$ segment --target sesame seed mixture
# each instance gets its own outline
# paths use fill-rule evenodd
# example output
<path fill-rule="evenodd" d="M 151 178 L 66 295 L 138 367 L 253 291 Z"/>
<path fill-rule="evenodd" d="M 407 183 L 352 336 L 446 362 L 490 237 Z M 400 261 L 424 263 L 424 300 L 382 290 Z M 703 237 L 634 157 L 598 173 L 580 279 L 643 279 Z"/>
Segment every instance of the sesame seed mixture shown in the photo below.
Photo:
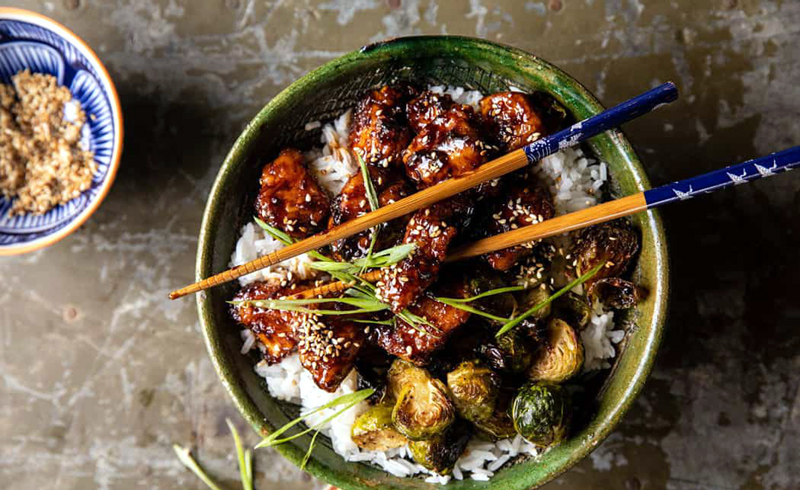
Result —
<path fill-rule="evenodd" d="M 12 76 L 12 85 L 0 85 L 0 193 L 5 197 L 14 201 L 8 213 L 13 216 L 27 213 L 42 214 L 59 205 L 67 203 L 89 188 L 97 168 L 93 152 L 82 148 L 80 142 L 86 116 L 78 101 L 73 100 L 68 88 L 58 86 L 56 78 L 50 75 L 32 74 L 26 70 Z M 71 114 L 68 120 L 64 114 Z"/>

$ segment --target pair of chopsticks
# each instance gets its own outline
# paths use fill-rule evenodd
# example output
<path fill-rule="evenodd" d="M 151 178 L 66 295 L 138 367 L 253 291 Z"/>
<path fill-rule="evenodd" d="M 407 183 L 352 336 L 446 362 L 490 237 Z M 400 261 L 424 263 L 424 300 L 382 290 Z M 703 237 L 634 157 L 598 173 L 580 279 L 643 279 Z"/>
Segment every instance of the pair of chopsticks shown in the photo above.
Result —
<path fill-rule="evenodd" d="M 169 294 L 169 299 L 175 299 L 213 287 L 329 244 L 337 240 L 345 238 L 420 209 L 486 182 L 514 171 L 567 147 L 574 146 L 587 139 L 647 113 L 661 105 L 677 100 L 677 88 L 670 82 L 657 87 L 597 115 L 573 125 L 566 129 L 537 141 L 485 164 L 469 174 L 461 177 L 447 180 L 321 233 L 295 243 L 252 261 L 202 280 Z"/>
<path fill-rule="evenodd" d="M 670 82 L 655 88 L 601 113 L 485 164 L 475 171 L 465 176 L 445 181 L 322 233 L 297 242 L 275 252 L 170 293 L 171 300 L 234 280 L 242 276 L 329 244 L 422 208 L 537 161 L 561 149 L 576 145 L 585 140 L 647 113 L 662 105 L 677 100 L 677 88 Z M 725 187 L 790 170 L 800 164 L 800 147 L 794 148 L 612 201 L 474 242 L 456 250 L 448 255 L 447 261 L 463 259 L 560 234 L 626 216 L 678 200 L 682 200 Z M 331 288 L 328 293 L 342 290 L 347 286 L 332 283 L 303 293 L 312 296 L 327 287 Z M 364 280 L 378 275 L 373 270 Z"/>

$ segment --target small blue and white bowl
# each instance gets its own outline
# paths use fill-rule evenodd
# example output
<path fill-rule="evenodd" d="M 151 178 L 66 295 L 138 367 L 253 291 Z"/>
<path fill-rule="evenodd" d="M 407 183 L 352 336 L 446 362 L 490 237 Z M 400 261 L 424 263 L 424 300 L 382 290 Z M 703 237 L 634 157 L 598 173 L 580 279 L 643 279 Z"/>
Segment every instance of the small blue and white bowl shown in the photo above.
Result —
<path fill-rule="evenodd" d="M 105 67 L 91 48 L 75 34 L 64 26 L 42 15 L 21 9 L 0 7 L 0 83 L 9 84 L 13 75 L 26 68 L 35 73 L 51 74 L 57 78 L 59 85 L 68 87 L 74 99 L 79 101 L 87 116 L 83 141 L 94 153 L 98 169 L 89 188 L 78 197 L 41 215 L 30 214 L 12 217 L 7 216 L 11 201 L 0 196 L 0 256 L 20 254 L 46 247 L 60 240 L 80 227 L 99 206 L 113 183 L 121 158 L 123 131 L 121 107 L 115 87 Z"/>

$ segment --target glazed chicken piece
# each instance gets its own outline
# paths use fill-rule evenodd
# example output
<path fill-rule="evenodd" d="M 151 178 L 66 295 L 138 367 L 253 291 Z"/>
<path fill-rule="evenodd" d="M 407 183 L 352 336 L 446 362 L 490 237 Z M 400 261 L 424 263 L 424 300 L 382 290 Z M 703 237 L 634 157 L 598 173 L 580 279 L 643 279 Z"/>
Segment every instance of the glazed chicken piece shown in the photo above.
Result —
<path fill-rule="evenodd" d="M 254 307 L 250 305 L 231 305 L 231 314 L 235 321 L 249 328 L 260 342 L 266 348 L 263 355 L 267 363 L 271 365 L 279 362 L 294 350 L 297 344 L 297 339 L 295 335 L 295 326 L 302 322 L 302 315 L 293 312 Z M 258 300 L 274 299 L 290 295 L 298 290 L 297 286 L 283 287 L 262 282 L 257 282 L 245 286 L 234 296 L 233 301 Z"/>
<path fill-rule="evenodd" d="M 398 318 L 394 327 L 381 325 L 374 329 L 372 339 L 388 353 L 421 366 L 427 364 L 435 351 L 442 347 L 453 332 L 467 321 L 471 314 L 462 310 L 446 305 L 435 300 L 431 294 L 425 294 L 409 307 L 409 311 L 426 319 L 431 325 L 420 324 L 419 328 L 425 329 L 426 333 L 421 332 Z M 441 287 L 437 284 L 434 288 L 441 297 L 468 297 L 469 293 L 463 279 L 457 280 L 447 279 Z"/>
<path fill-rule="evenodd" d="M 385 168 L 399 163 L 402 152 L 408 144 L 412 136 L 412 132 L 408 125 L 405 113 L 405 104 L 417 94 L 416 89 L 407 85 L 385 86 L 367 93 L 358 103 L 355 109 L 352 126 L 349 136 L 350 147 L 369 164 Z"/>
<path fill-rule="evenodd" d="M 410 255 L 395 265 L 381 269 L 381 277 L 377 284 L 377 297 L 390 305 L 392 311 L 398 313 L 415 301 L 435 280 L 450 243 L 457 233 L 458 229 L 468 221 L 474 211 L 468 195 L 460 194 L 416 212 L 408 223 L 402 243 L 416 243 L 416 247 Z"/>
<path fill-rule="evenodd" d="M 260 181 L 261 187 L 255 205 L 257 216 L 266 223 L 279 229 L 296 238 L 301 238 L 319 231 L 328 217 L 330 202 L 328 198 L 305 167 L 302 152 L 290 148 L 282 150 L 278 157 L 264 167 Z"/>
<path fill-rule="evenodd" d="M 517 185 L 512 185 L 507 194 L 502 200 L 495 202 L 490 219 L 486 226 L 487 236 L 491 236 L 529 225 L 538 223 L 551 218 L 555 215 L 555 209 L 549 192 L 535 183 L 528 182 L 522 177 Z M 486 254 L 484 257 L 494 270 L 505 271 L 513 267 L 520 259 L 530 255 L 538 242 L 530 242 L 521 245 Z"/>
<path fill-rule="evenodd" d="M 414 127 L 418 129 L 418 133 L 403 154 L 403 159 L 407 176 L 421 188 L 428 187 L 449 178 L 461 176 L 475 169 L 486 162 L 492 147 L 484 142 L 478 130 L 478 124 L 471 107 L 454 103 L 449 96 L 426 92 L 409 103 L 409 120 Z"/>
<path fill-rule="evenodd" d="M 435 126 L 441 128 L 445 127 L 454 128 L 457 123 L 465 123 L 472 126 L 476 121 L 473 108 L 467 105 L 457 104 L 448 94 L 438 94 L 431 91 L 425 91 L 407 104 L 407 116 L 409 124 L 416 134 Z"/>
<path fill-rule="evenodd" d="M 353 368 L 358 353 L 364 342 L 365 335 L 362 325 L 351 321 L 343 316 L 320 316 L 304 315 L 303 321 L 296 330 L 301 364 L 312 376 L 316 384 L 322 389 L 329 392 L 335 391 Z"/>
<path fill-rule="evenodd" d="M 564 120 L 566 113 L 549 95 L 542 93 L 535 93 L 530 95 L 516 92 L 499 92 L 483 98 L 479 104 L 479 110 L 487 130 L 503 147 L 506 152 L 513 151 L 557 130 Z"/>
<path fill-rule="evenodd" d="M 363 215 L 371 210 L 367 197 L 362 173 L 360 172 L 350 178 L 343 188 L 341 192 L 334 200 L 328 225 L 328 229 Z M 384 206 L 397 201 L 411 194 L 411 187 L 399 172 L 369 166 L 370 178 L 377 193 L 380 206 Z M 354 236 L 331 243 L 331 249 L 336 259 L 348 261 L 362 257 L 366 255 L 371 241 L 371 231 L 365 231 Z M 376 251 L 391 247 L 401 238 L 407 218 L 401 218 L 389 222 L 381 228 L 375 247 Z"/>

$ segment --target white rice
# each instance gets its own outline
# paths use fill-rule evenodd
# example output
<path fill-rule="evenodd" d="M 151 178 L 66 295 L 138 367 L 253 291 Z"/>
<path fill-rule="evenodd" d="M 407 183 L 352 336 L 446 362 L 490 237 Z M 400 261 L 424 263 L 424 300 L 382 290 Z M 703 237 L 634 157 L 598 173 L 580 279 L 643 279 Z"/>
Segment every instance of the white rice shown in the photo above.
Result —
<path fill-rule="evenodd" d="M 241 234 L 229 263 L 230 267 L 235 267 L 261 257 L 284 247 L 282 243 L 265 232 L 256 223 L 248 223 L 242 229 Z M 264 281 L 271 284 L 279 284 L 290 276 L 305 280 L 313 277 L 318 272 L 307 265 L 312 260 L 306 253 L 284 262 L 274 265 L 239 278 L 239 283 L 243 286 L 258 281 Z"/>
<path fill-rule="evenodd" d="M 321 149 L 309 151 L 305 155 L 309 170 L 323 188 L 332 196 L 338 195 L 349 178 L 359 170 L 358 162 L 348 147 L 348 135 L 351 121 L 352 111 L 348 110 L 331 124 L 326 124 L 322 130 L 321 142 L 323 145 Z M 318 126 L 309 123 L 305 129 L 313 129 Z"/>
<path fill-rule="evenodd" d="M 450 476 L 437 476 L 414 462 L 405 446 L 384 452 L 361 450 L 350 439 L 350 431 L 356 417 L 369 407 L 363 402 L 325 425 L 321 431 L 330 437 L 335 451 L 348 461 L 371 463 L 398 477 L 406 477 L 423 474 L 426 482 L 445 484 L 452 478 L 485 481 L 506 464 L 520 457 L 534 457 L 540 454 L 537 448 L 519 436 L 491 443 L 472 438 Z M 554 198 L 557 216 L 595 205 L 600 201 L 600 191 L 608 176 L 607 164 L 594 159 L 578 148 L 566 148 L 540 161 L 531 171 L 549 188 Z M 265 379 L 270 394 L 277 399 L 297 404 L 305 413 L 357 388 L 357 374 L 354 369 L 335 393 L 328 393 L 318 388 L 309 373 L 301 367 L 298 354 L 292 354 L 276 365 L 269 366 L 263 361 L 256 365 L 255 371 Z M 323 188 L 332 196 L 338 194 L 348 179 L 358 171 L 358 164 L 346 145 L 352 111 L 348 111 L 332 123 L 322 125 L 317 121 L 306 124 L 308 131 L 322 127 L 321 148 L 305 153 L 308 168 Z M 615 347 L 624 337 L 624 330 L 614 330 L 614 313 L 595 303 L 589 324 L 580 334 L 585 350 L 585 371 L 609 368 L 616 353 Z M 257 225 L 251 223 L 244 226 L 230 264 L 236 266 L 281 248 L 282 244 L 263 232 Z M 255 281 L 280 282 L 289 278 L 290 273 L 301 279 L 312 277 L 315 271 L 308 266 L 309 256 L 304 255 L 240 278 L 242 286 Z M 482 93 L 451 86 L 430 86 L 432 92 L 449 94 L 456 102 L 477 107 Z M 259 344 L 249 330 L 242 330 L 243 354 Z M 306 420 L 309 425 L 320 422 L 333 413 L 333 408 L 310 416 Z"/>
<path fill-rule="evenodd" d="M 429 86 L 429 91 L 439 94 L 445 94 L 450 95 L 453 100 L 457 103 L 471 106 L 477 110 L 479 101 L 483 98 L 483 94 L 481 92 L 473 90 L 467 90 L 461 87 L 438 85 L 434 86 Z"/>

